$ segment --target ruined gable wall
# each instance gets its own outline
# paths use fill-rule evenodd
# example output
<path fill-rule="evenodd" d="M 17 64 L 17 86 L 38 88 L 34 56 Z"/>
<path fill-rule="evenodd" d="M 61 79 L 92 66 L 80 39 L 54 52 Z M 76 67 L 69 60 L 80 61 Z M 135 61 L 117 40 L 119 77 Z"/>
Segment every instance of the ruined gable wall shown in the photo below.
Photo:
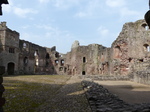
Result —
<path fill-rule="evenodd" d="M 50 58 L 49 65 L 50 63 L 49 68 L 49 70 L 50 68 L 52 72 L 53 70 L 53 74 L 62 74 L 66 73 L 65 60 L 64 54 L 62 54 L 56 51 L 56 47 L 55 46 L 53 47 L 47 51 L 49 54 Z"/>
<path fill-rule="evenodd" d="M 18 60 L 19 48 L 18 50 L 19 44 L 19 33 L 15 31 L 10 30 L 12 29 L 7 28 L 6 23 L 7 22 L 2 22 L 0 25 L 0 59 L 1 61 L 0 66 L 4 66 L 6 69 L 5 68 L 6 72 L 8 68 L 7 68 L 9 63 L 14 64 L 14 71 L 17 71 L 18 69 Z"/>
<path fill-rule="evenodd" d="M 135 63 L 138 62 L 142 62 L 146 59 L 145 58 L 150 54 L 146 51 L 148 49 L 144 46 L 147 45 L 149 45 L 149 39 L 150 41 L 149 37 L 148 39 L 150 31 L 146 30 L 146 24 L 144 20 L 139 20 L 134 23 L 130 22 L 131 23 L 126 23 L 123 27 L 123 28 L 117 39 L 113 42 L 111 49 L 111 60 L 112 58 L 111 73 L 114 74 L 121 74 L 126 75 L 130 73 L 128 72 L 132 72 L 132 68 Z M 144 50 L 145 48 L 146 50 Z"/>
<path fill-rule="evenodd" d="M 70 53 L 69 51 L 66 55 L 66 61 L 65 63 L 67 67 L 68 73 L 72 74 L 73 75 L 86 75 L 84 74 L 91 75 L 98 74 L 99 72 L 99 50 L 100 50 L 102 46 L 97 44 L 91 44 L 87 46 L 77 46 L 73 48 L 72 49 Z"/>
<path fill-rule="evenodd" d="M 30 73 L 40 72 L 44 71 L 44 67 L 46 66 L 46 57 L 47 51 L 46 53 L 46 48 L 40 46 L 24 40 L 20 40 L 19 46 L 20 48 L 19 63 L 20 67 L 19 65 L 19 69 L 25 72 Z"/>

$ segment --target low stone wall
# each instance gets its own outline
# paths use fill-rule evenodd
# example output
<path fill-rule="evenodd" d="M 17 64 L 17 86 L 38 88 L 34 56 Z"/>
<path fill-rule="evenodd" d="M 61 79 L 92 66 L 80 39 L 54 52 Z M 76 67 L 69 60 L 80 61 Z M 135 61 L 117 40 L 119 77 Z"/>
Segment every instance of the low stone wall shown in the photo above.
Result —
<path fill-rule="evenodd" d="M 128 76 L 126 75 L 127 76 L 119 75 L 113 75 L 115 76 L 107 75 L 84 75 L 79 77 L 83 79 L 86 78 L 86 79 L 99 80 L 107 80 L 116 81 L 119 80 L 117 81 L 122 80 L 130 80 Z"/>
<path fill-rule="evenodd" d="M 134 73 L 133 77 L 133 81 L 139 83 L 146 84 L 150 85 L 150 71 L 138 71 Z"/>
<path fill-rule="evenodd" d="M 92 110 L 92 112 L 150 112 L 150 104 L 138 104 L 132 105 L 127 103 L 120 99 L 119 98 L 118 96 L 111 93 L 106 89 L 102 86 L 98 84 L 91 81 L 84 81 L 86 80 L 82 81 L 82 84 L 83 88 L 86 92 L 86 96 L 88 100 Z"/>

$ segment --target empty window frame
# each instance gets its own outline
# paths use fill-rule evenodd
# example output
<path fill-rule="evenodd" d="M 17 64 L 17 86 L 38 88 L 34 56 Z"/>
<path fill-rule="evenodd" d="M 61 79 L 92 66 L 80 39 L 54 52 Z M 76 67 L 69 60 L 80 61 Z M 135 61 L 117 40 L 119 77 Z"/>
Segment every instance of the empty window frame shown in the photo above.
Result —
<path fill-rule="evenodd" d="M 9 48 L 9 53 L 15 53 L 15 48 Z"/>
<path fill-rule="evenodd" d="M 56 60 L 55 61 L 55 65 L 58 65 L 58 62 L 60 61 Z"/>
<path fill-rule="evenodd" d="M 23 61 L 25 66 L 26 65 L 28 64 L 28 58 L 26 56 Z"/>
<path fill-rule="evenodd" d="M 38 55 L 38 51 L 37 49 L 34 53 L 34 56 L 38 56 L 39 54 Z"/>
<path fill-rule="evenodd" d="M 150 52 L 150 46 L 147 44 L 142 45 L 144 46 L 144 51 L 149 52 Z"/>
<path fill-rule="evenodd" d="M 82 71 L 82 75 L 86 75 L 86 72 L 84 71 Z"/>
<path fill-rule="evenodd" d="M 145 23 L 141 25 L 145 30 L 149 30 L 149 26 Z"/>
<path fill-rule="evenodd" d="M 83 63 L 86 63 L 86 57 L 83 57 Z"/>
<path fill-rule="evenodd" d="M 64 60 L 61 60 L 61 66 L 65 65 L 64 64 Z"/>

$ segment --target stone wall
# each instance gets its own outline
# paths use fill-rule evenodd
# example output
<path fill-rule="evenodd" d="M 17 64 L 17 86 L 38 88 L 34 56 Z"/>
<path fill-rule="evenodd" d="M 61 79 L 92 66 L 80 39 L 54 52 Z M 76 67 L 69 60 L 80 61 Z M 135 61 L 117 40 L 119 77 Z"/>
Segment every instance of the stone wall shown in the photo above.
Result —
<path fill-rule="evenodd" d="M 13 31 L 6 26 L 6 22 L 1 22 L 0 27 L 0 66 L 4 66 L 5 68 L 5 74 L 11 75 L 16 74 L 60 74 L 58 73 L 64 74 L 65 70 L 64 63 L 64 59 L 60 54 L 60 53 L 56 51 L 56 47 L 49 48 L 43 47 L 38 45 L 24 40 L 19 40 L 20 36 L 18 32 L 14 31 Z M 59 62 L 58 66 L 56 66 L 57 61 Z"/>
<path fill-rule="evenodd" d="M 73 46 L 71 52 L 68 52 L 65 56 L 65 65 L 68 69 L 67 70 L 68 74 L 77 75 L 77 74 L 84 75 L 89 74 L 94 75 L 99 74 L 99 51 L 100 49 L 104 49 L 105 47 L 102 46 L 97 44 L 91 44 L 87 46 L 80 46 L 79 47 L 79 42 L 75 41 L 72 46 Z M 78 44 L 74 44 L 77 43 L 78 43 Z M 75 46 L 76 45 L 78 46 Z"/>
<path fill-rule="evenodd" d="M 7 71 L 8 74 L 14 74 L 16 70 L 17 71 L 18 69 L 18 64 L 19 48 L 19 33 L 15 31 L 10 30 L 12 29 L 7 28 L 6 23 L 7 22 L 2 22 L 0 25 L 0 66 L 4 66 L 6 71 Z"/>
<path fill-rule="evenodd" d="M 115 41 L 112 44 L 111 48 L 107 48 L 101 45 L 97 44 L 92 44 L 85 46 L 81 46 L 78 41 L 75 41 L 72 46 L 71 51 L 66 54 L 65 57 L 66 61 L 65 65 L 69 74 L 76 75 L 74 74 L 89 75 L 117 75 L 128 76 L 128 75 L 132 76 L 132 79 L 136 81 L 137 77 L 139 77 L 139 73 L 141 73 L 141 71 L 147 71 L 149 66 L 150 66 L 149 59 L 150 61 L 150 31 L 147 27 L 147 23 L 143 20 L 139 20 L 135 22 L 124 23 L 122 30 Z M 143 74 L 148 72 L 142 72 L 142 74 Z M 136 82 L 140 82 L 142 81 L 138 81 Z"/>

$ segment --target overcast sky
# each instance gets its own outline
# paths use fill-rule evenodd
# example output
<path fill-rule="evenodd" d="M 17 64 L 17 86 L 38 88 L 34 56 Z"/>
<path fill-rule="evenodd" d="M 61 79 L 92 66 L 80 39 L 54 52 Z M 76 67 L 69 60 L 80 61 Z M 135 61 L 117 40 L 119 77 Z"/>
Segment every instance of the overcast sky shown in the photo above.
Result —
<path fill-rule="evenodd" d="M 49 47 L 56 46 L 58 52 L 65 53 L 71 50 L 71 46 L 74 41 L 77 40 L 80 42 L 80 45 L 86 45 L 94 43 L 103 45 L 109 48 L 114 40 L 115 40 L 122 29 L 123 24 L 127 22 L 135 22 L 136 20 L 143 19 L 145 13 L 149 10 L 148 4 L 148 0 L 8 0 L 10 5 L 3 5 L 3 15 L 0 19 L 0 21 L 6 21 L 7 25 L 10 29 L 15 30 L 20 33 L 20 39 L 26 40 L 41 46 Z"/>

